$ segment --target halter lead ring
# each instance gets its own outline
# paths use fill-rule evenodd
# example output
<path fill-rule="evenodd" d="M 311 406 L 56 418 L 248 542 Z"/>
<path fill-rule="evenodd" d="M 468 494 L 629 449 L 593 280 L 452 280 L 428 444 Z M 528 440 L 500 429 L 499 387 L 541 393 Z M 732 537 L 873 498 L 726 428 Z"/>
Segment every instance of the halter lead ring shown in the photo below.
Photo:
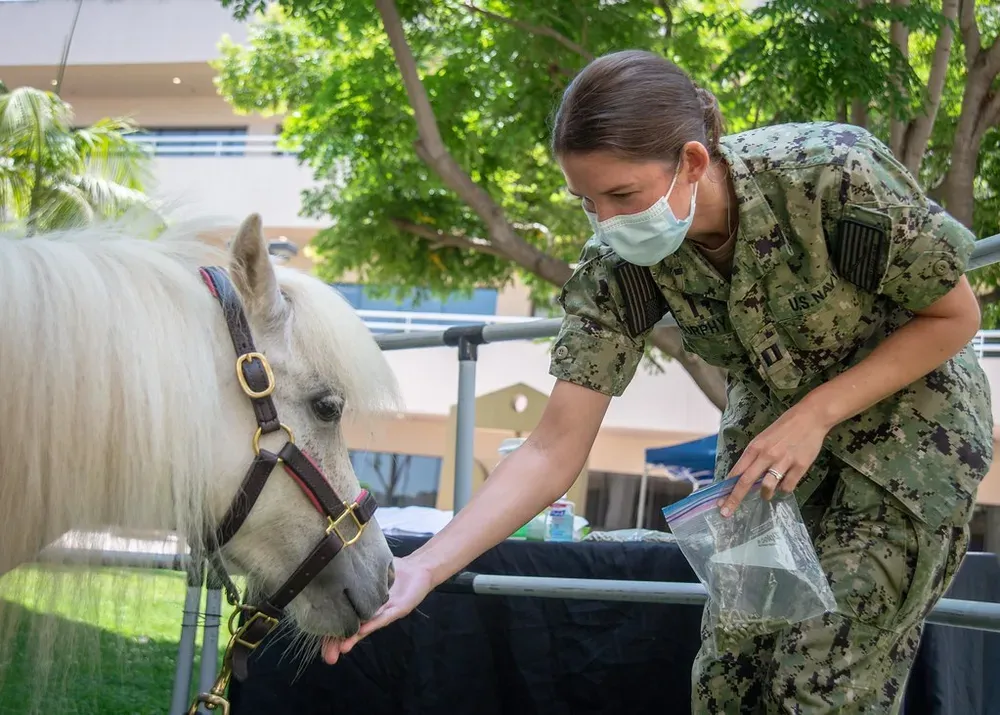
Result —
<path fill-rule="evenodd" d="M 316 464 L 296 446 L 292 429 L 280 421 L 271 396 L 275 388 L 274 374 L 265 355 L 256 350 L 241 301 L 226 273 L 219 267 L 202 267 L 199 272 L 210 292 L 220 303 L 236 353 L 236 374 L 241 388 L 250 400 L 258 425 L 252 439 L 254 457 L 239 490 L 219 524 L 205 538 L 208 561 L 225 585 L 228 601 L 237 608 L 229 619 L 230 640 L 224 654 L 222 668 L 210 692 L 197 695 L 187 715 L 195 715 L 200 704 L 209 710 L 221 709 L 222 715 L 229 715 L 230 705 L 224 694 L 233 675 L 241 681 L 247 677 L 249 656 L 278 624 L 285 608 L 343 549 L 354 544 L 361 538 L 377 507 L 374 497 L 366 489 L 351 503 L 340 498 Z M 239 593 L 221 562 L 219 551 L 237 532 L 249 515 L 267 480 L 280 463 L 326 522 L 323 536 L 308 556 L 270 597 L 255 605 L 240 603 Z M 277 453 L 259 448 L 261 435 L 281 430 L 287 441 Z M 250 615 L 239 628 L 235 628 L 234 618 L 239 611 Z M 342 532 L 348 521 L 356 528 L 353 536 L 348 537 Z"/>
<path fill-rule="evenodd" d="M 262 428 L 258 426 L 252 439 L 252 447 L 255 456 L 259 456 L 261 451 L 259 446 L 259 442 L 263 432 Z M 279 423 L 279 428 L 285 432 L 288 444 L 295 444 L 294 435 L 291 429 L 286 425 L 282 423 Z"/>

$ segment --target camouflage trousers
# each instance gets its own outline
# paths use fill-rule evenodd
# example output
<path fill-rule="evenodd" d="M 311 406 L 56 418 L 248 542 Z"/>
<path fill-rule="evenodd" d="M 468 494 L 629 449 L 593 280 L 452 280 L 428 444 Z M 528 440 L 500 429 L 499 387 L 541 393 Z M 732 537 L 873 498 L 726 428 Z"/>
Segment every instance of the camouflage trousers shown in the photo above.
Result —
<path fill-rule="evenodd" d="M 949 586 L 968 548 L 971 505 L 954 521 L 932 529 L 912 517 L 891 495 L 846 465 L 837 463 L 801 510 L 838 605 L 837 612 L 789 626 L 781 631 L 734 644 L 717 656 L 709 656 L 702 648 L 695 660 L 692 675 L 692 712 L 698 715 L 798 714 L 802 715 L 899 713 L 909 671 L 915 658 L 922 631 L 922 621 Z M 707 632 L 703 621 L 703 641 Z"/>

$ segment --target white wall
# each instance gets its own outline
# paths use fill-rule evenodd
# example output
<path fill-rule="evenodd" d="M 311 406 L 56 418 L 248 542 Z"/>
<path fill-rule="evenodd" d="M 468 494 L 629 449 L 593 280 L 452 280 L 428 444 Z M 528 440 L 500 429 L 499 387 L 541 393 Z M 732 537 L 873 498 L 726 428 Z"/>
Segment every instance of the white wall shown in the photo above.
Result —
<path fill-rule="evenodd" d="M 641 366 L 622 397 L 613 399 L 603 426 L 645 430 L 711 433 L 718 429 L 719 413 L 679 364 L 671 362 L 665 365 L 665 374 L 651 374 Z M 443 347 L 411 350 L 393 350 L 386 353 L 401 385 L 406 412 L 445 415 L 457 399 L 458 365 L 456 349 Z M 519 341 L 490 344 L 478 347 L 476 395 L 490 393 L 516 383 L 524 383 L 546 394 L 550 393 L 556 380 L 548 374 L 549 344 Z"/>
<path fill-rule="evenodd" d="M 238 157 L 158 157 L 153 161 L 155 182 L 149 193 L 183 210 L 184 215 L 203 216 L 237 225 L 250 213 L 259 212 L 265 224 L 271 227 L 321 228 L 329 224 L 325 221 L 318 221 L 297 216 L 301 206 L 300 192 L 305 188 L 314 185 L 310 168 L 298 165 L 296 157 L 252 156 Z"/>
<path fill-rule="evenodd" d="M 71 45 L 70 60 L 72 64 L 127 64 L 205 62 L 218 56 L 217 45 L 222 35 L 228 33 L 237 43 L 246 40 L 246 26 L 233 19 L 230 10 L 223 8 L 217 0 L 84 0 Z M 27 2 L 0 2 L 0 66 L 58 65 L 77 9 L 77 0 L 34 0 Z"/>
<path fill-rule="evenodd" d="M 652 373 L 641 364 L 632 382 L 621 397 L 613 399 L 605 420 L 604 426 L 642 430 L 684 431 L 700 433 L 714 433 L 719 427 L 719 410 L 709 401 L 682 367 L 674 362 L 664 363 L 665 373 Z M 457 398 L 458 364 L 455 348 L 436 348 L 387 351 L 387 355 L 400 383 L 407 412 L 446 415 Z M 476 395 L 483 395 L 522 382 L 546 394 L 550 393 L 556 380 L 548 374 L 549 343 L 531 343 L 522 341 L 490 344 L 479 347 L 477 368 Z M 1000 358 L 984 358 L 982 362 L 991 386 L 994 419 L 1000 423 Z"/>

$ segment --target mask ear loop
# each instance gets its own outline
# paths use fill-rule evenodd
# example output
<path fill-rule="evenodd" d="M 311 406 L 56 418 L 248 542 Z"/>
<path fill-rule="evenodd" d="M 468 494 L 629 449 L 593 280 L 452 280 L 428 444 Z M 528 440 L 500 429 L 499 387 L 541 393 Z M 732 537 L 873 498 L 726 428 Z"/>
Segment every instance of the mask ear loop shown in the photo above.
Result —
<path fill-rule="evenodd" d="M 674 215 L 675 220 L 682 222 L 692 220 L 696 203 L 696 198 L 699 184 L 695 182 L 692 194 L 689 204 L 689 213 L 687 217 L 683 219 L 678 218 Z M 675 185 L 682 166 L 681 162 L 678 162 L 671 184 L 663 198 L 666 203 Z M 673 211 L 668 202 L 667 206 L 672 216 Z"/>

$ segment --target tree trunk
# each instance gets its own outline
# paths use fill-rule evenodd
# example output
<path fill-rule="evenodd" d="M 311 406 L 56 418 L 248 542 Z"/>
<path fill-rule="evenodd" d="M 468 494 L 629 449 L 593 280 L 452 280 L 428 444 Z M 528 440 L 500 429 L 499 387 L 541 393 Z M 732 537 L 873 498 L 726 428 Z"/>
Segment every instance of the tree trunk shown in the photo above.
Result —
<path fill-rule="evenodd" d="M 957 21 L 959 10 L 959 0 L 943 0 L 942 11 L 945 19 L 935 44 L 927 86 L 927 103 L 924 108 L 924 112 L 913 119 L 907 127 L 901 154 L 897 156 L 914 176 L 918 174 L 937 115 L 946 80 L 951 51 L 954 41 L 954 34 L 951 23 Z"/>
<path fill-rule="evenodd" d="M 972 227 L 974 209 L 974 182 L 976 174 L 976 160 L 979 149 L 979 142 L 973 143 L 971 137 L 957 131 L 951 154 L 951 163 L 941 187 L 940 193 L 944 206 L 953 217 L 967 227 Z"/>
<path fill-rule="evenodd" d="M 856 98 L 852 101 L 851 116 L 851 123 L 862 128 L 867 128 L 868 120 L 868 105 L 866 100 Z"/>
<path fill-rule="evenodd" d="M 897 49 L 905 60 L 909 61 L 909 28 L 901 22 L 893 22 L 890 26 L 890 41 Z M 893 118 L 890 122 L 890 149 L 897 158 L 901 160 L 903 156 L 903 148 L 907 122 Z M 891 4 L 896 7 L 909 7 L 911 0 L 892 0 Z M 899 80 L 894 80 L 893 84 L 899 89 Z"/>
<path fill-rule="evenodd" d="M 974 211 L 974 186 L 977 159 L 982 140 L 989 127 L 1000 121 L 1000 93 L 991 93 L 991 86 L 1000 72 L 1000 39 L 995 40 L 988 48 L 982 48 L 980 31 L 976 22 L 974 0 L 960 0 L 958 13 L 960 29 L 965 47 L 967 76 L 959 118 L 954 137 L 950 165 L 941 188 L 944 204 L 949 213 L 966 226 L 971 228 Z"/>
<path fill-rule="evenodd" d="M 679 362 L 714 405 L 721 410 L 727 405 L 726 383 L 726 372 L 707 363 L 700 357 L 684 350 L 680 332 L 677 327 L 656 327 L 650 337 L 650 343 Z"/>

